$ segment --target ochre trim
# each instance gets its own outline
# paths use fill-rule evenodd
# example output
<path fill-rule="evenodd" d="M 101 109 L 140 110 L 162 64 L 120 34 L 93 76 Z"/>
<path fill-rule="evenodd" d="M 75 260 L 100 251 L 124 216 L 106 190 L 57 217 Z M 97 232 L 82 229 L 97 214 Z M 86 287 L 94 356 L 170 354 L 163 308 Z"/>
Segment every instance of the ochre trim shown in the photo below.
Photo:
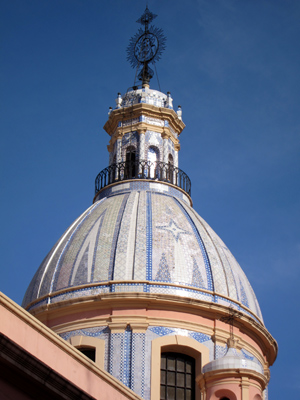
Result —
<path fill-rule="evenodd" d="M 77 336 L 73 336 L 68 339 L 67 341 L 78 350 L 81 347 L 90 347 L 95 349 L 95 363 L 102 369 L 104 369 L 104 365 L 105 345 L 105 341 L 102 339 L 93 337 L 78 335 Z"/>
<path fill-rule="evenodd" d="M 116 141 L 121 138 L 128 133 L 135 131 L 139 132 L 144 131 L 150 131 L 158 133 L 164 138 L 164 136 L 172 141 L 176 149 L 176 151 L 180 151 L 180 146 L 179 139 L 175 137 L 168 127 L 162 127 L 148 123 L 144 122 L 139 122 L 134 124 L 123 127 L 118 127 L 115 131 L 111 136 L 111 138 L 107 147 L 109 152 L 113 151 L 113 146 Z"/>
<path fill-rule="evenodd" d="M 100 282 L 86 284 L 79 286 L 75 286 L 57 291 L 39 298 L 39 299 L 33 301 L 26 306 L 25 309 L 29 309 L 36 304 L 48 298 L 52 298 L 62 294 L 91 287 L 106 286 L 122 284 L 135 284 L 157 286 L 167 286 L 176 288 L 180 288 L 189 289 L 201 293 L 206 293 L 212 296 L 216 296 L 221 297 L 235 303 L 237 305 L 243 310 L 250 313 L 253 318 L 258 320 L 262 325 L 264 325 L 262 321 L 258 316 L 253 313 L 250 309 L 246 307 L 240 302 L 220 293 L 185 285 L 173 283 L 149 281 L 129 280 L 123 281 L 125 280 L 116 281 L 118 280 L 112 280 L 114 281 Z M 207 303 L 214 305 L 220 305 L 220 304 L 207 301 L 203 300 L 199 300 L 199 301 Z M 111 293 L 107 294 L 102 294 L 96 295 L 96 297 L 103 296 L 111 295 Z M 124 292 L 122 295 L 128 294 L 130 296 L 132 292 L 128 293 Z M 139 291 L 138 295 L 140 296 L 147 293 L 140 293 Z M 81 298 L 78 298 L 74 301 L 81 301 Z M 87 299 L 94 296 L 86 296 Z M 160 296 L 153 293 L 153 296 Z M 196 301 L 198 300 L 192 299 L 190 301 Z M 33 313 L 35 311 L 29 311 Z M 224 307 L 228 309 L 225 305 Z"/>
<path fill-rule="evenodd" d="M 190 321 L 167 318 L 151 317 L 139 316 L 128 313 L 128 315 L 104 317 L 100 317 L 86 320 L 75 320 L 77 321 L 56 325 L 52 325 L 51 327 L 56 333 L 61 334 L 69 331 L 73 331 L 104 326 L 108 326 L 115 333 L 119 333 L 124 332 L 127 326 L 130 326 L 134 333 L 145 333 L 149 326 L 162 326 L 169 328 L 185 329 L 196 332 L 200 332 L 213 338 L 213 334 L 217 331 L 219 336 L 223 338 L 222 342 L 217 342 L 223 346 L 227 343 L 229 335 L 229 331 L 221 328 L 216 330 L 204 324 L 190 322 Z M 268 369 L 268 365 L 265 360 L 261 352 L 247 341 L 241 337 L 238 330 L 234 330 L 234 334 L 237 342 L 237 349 L 245 349 L 258 359 L 264 368 Z"/>
<path fill-rule="evenodd" d="M 43 322 L 52 326 L 60 332 L 70 330 L 70 326 L 75 327 L 78 322 L 63 323 L 53 323 L 54 320 L 67 318 L 78 319 L 75 314 L 91 312 L 95 314 L 92 320 L 85 319 L 79 322 L 80 326 L 87 326 L 91 327 L 94 323 L 101 326 L 107 325 L 112 322 L 127 324 L 135 323 L 140 324 L 148 323 L 150 325 L 161 325 L 161 319 L 153 317 L 140 320 L 137 313 L 133 315 L 130 311 L 121 317 L 114 316 L 112 321 L 111 314 L 113 309 L 122 310 L 151 310 L 151 309 L 181 312 L 188 315 L 198 315 L 210 321 L 211 325 L 211 330 L 206 326 L 199 324 L 186 321 L 176 321 L 172 319 L 164 318 L 164 322 L 163 326 L 175 326 L 184 329 L 187 325 L 191 330 L 207 332 L 209 336 L 217 337 L 222 344 L 225 344 L 229 336 L 228 326 L 219 320 L 228 314 L 228 307 L 214 303 L 209 303 L 204 301 L 170 295 L 143 293 L 110 293 L 68 300 L 43 306 L 30 311 Z M 247 344 L 240 335 L 242 333 L 253 340 L 264 355 L 269 365 L 272 365 L 276 358 L 277 352 L 277 344 L 265 327 L 257 323 L 249 316 L 242 314 L 238 320 L 234 322 L 235 334 L 240 346 L 251 352 L 265 365 L 265 361 L 258 354 L 258 349 L 256 349 L 251 344 Z M 101 317 L 101 310 L 105 311 L 106 317 Z"/>
<path fill-rule="evenodd" d="M 134 105 L 130 107 L 117 109 L 111 112 L 108 120 L 103 127 L 106 132 L 111 136 L 113 135 L 118 127 L 118 123 L 127 119 L 134 119 L 139 117 L 142 115 L 162 120 L 167 120 L 169 124 L 175 132 L 179 135 L 185 127 L 185 124 L 179 119 L 177 114 L 174 110 L 162 107 L 155 107 L 157 106 L 141 103 Z M 143 126 L 147 124 L 145 122 L 139 122 L 128 126 L 130 130 L 134 127 L 134 130 L 143 129 Z M 151 126 L 151 130 L 153 131 L 152 127 L 159 128 L 155 125 L 148 124 L 147 125 Z M 166 127 L 160 127 L 162 129 Z M 123 127 L 124 129 L 128 127 Z"/>

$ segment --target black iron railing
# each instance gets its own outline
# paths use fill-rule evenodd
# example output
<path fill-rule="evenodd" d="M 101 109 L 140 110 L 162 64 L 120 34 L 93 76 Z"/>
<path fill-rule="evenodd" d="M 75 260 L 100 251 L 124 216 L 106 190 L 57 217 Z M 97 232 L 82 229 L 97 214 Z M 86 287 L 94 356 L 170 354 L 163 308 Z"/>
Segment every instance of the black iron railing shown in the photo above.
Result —
<path fill-rule="evenodd" d="M 95 180 L 95 193 L 98 193 L 102 189 L 110 184 L 122 181 L 136 179 L 144 179 L 156 181 L 167 182 L 176 186 L 182 189 L 190 196 L 191 194 L 191 182 L 189 176 L 180 169 L 173 166 L 173 165 L 161 162 L 152 162 L 143 160 L 141 161 L 129 161 L 113 164 L 102 170 L 97 176 Z"/>

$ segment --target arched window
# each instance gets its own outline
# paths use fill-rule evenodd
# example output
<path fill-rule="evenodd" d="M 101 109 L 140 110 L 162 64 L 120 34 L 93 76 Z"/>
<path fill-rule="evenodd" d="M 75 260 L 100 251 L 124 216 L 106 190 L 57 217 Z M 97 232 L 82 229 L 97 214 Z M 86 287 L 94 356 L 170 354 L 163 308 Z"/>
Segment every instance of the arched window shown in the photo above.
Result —
<path fill-rule="evenodd" d="M 130 179 L 135 177 L 136 173 L 136 151 L 134 147 L 135 146 L 128 146 L 126 149 L 126 154 L 125 173 L 125 179 Z"/>
<path fill-rule="evenodd" d="M 160 395 L 160 400 L 195 400 L 195 359 L 189 356 L 179 353 L 168 352 L 168 353 L 161 353 L 161 372 Z"/>
<path fill-rule="evenodd" d="M 90 359 L 95 362 L 96 356 L 96 349 L 91 347 L 78 347 L 78 350 Z"/>
<path fill-rule="evenodd" d="M 157 163 L 159 160 L 159 151 L 156 147 L 152 146 L 150 146 L 148 150 L 148 155 L 147 159 L 149 163 L 150 167 L 150 178 L 155 178 L 157 173 L 156 168 Z"/>
<path fill-rule="evenodd" d="M 105 341 L 98 338 L 78 335 L 78 336 L 69 337 L 68 341 L 70 344 L 77 348 L 77 350 L 84 354 L 97 364 L 100 368 L 104 368 Z"/>
<path fill-rule="evenodd" d="M 215 394 L 214 392 L 214 397 L 215 399 L 224 400 L 237 400 L 237 397 L 235 393 L 231 390 L 227 388 L 228 389 L 222 389 L 216 390 Z"/>

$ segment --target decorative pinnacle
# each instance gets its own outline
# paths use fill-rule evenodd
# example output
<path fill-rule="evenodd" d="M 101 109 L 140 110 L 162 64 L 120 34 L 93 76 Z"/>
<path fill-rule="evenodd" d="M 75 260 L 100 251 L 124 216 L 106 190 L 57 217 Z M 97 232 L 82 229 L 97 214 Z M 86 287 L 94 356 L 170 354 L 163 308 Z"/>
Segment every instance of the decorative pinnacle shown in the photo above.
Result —
<path fill-rule="evenodd" d="M 136 34 L 131 38 L 127 50 L 127 59 L 133 68 L 137 68 L 137 76 L 142 82 L 143 86 L 148 85 L 150 80 L 154 74 L 153 70 L 149 66 L 150 63 L 154 64 L 160 59 L 162 52 L 165 48 L 166 39 L 163 33 L 162 29 L 157 28 L 152 25 L 149 28 L 149 24 L 158 16 L 149 11 L 147 5 L 145 11 L 137 21 L 139 24 L 144 25 L 144 29 L 140 28 Z"/>
<path fill-rule="evenodd" d="M 143 25 L 149 24 L 154 19 L 158 16 L 154 14 L 148 9 L 148 7 L 147 5 L 145 11 L 142 15 L 142 16 L 135 22 L 140 23 Z"/>

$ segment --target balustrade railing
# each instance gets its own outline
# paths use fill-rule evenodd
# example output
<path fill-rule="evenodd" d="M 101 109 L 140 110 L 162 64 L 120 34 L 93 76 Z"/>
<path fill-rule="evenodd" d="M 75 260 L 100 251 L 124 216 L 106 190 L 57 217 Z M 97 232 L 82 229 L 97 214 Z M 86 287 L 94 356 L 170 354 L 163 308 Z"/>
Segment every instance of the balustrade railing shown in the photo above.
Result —
<path fill-rule="evenodd" d="M 185 172 L 178 168 L 173 166 L 173 165 L 161 162 L 152 162 L 144 160 L 139 161 L 126 161 L 110 165 L 101 171 L 97 176 L 95 180 L 95 193 L 98 193 L 102 189 L 110 184 L 127 180 L 138 179 L 144 179 L 156 181 L 167 182 L 176 186 L 182 189 L 190 196 L 191 194 L 191 183 L 190 179 Z"/>

